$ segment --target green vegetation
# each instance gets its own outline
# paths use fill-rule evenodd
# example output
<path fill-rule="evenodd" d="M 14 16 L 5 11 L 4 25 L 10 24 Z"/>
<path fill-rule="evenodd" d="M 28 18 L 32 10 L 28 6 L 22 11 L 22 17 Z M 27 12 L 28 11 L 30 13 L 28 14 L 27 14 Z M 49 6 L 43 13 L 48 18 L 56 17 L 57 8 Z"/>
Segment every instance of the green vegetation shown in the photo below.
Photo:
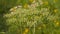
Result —
<path fill-rule="evenodd" d="M 1 3 L 0 3 L 0 6 L 1 8 L 0 8 L 0 34 L 60 34 L 60 12 L 59 11 L 60 11 L 60 4 L 59 4 L 60 3 L 60 0 L 0 0 Z M 5 4 L 5 3 L 7 3 Z M 1 1 L 2 1 L 2 2 Z M 1 6 L 2 6 L 2 7 Z"/>

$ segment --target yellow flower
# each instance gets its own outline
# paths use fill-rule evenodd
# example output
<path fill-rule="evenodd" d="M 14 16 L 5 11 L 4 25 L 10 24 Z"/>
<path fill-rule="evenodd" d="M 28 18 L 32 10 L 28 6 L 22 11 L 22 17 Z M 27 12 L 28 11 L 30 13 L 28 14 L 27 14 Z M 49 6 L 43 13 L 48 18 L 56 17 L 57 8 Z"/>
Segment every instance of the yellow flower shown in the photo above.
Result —
<path fill-rule="evenodd" d="M 55 14 L 57 12 L 59 11 L 56 9 L 54 9 Z"/>
<path fill-rule="evenodd" d="M 23 34 L 26 34 L 29 30 L 30 29 L 26 28 Z"/>
<path fill-rule="evenodd" d="M 27 28 L 26 27 L 25 32 L 28 32 L 30 30 Z"/>
<path fill-rule="evenodd" d="M 56 26 L 59 26 L 59 22 L 55 20 L 54 22 Z"/>
<path fill-rule="evenodd" d="M 56 22 L 56 26 L 59 26 L 59 22 Z"/>
<path fill-rule="evenodd" d="M 28 3 L 24 4 L 23 8 L 24 6 L 24 8 L 28 8 L 28 4 L 26 4 Z"/>
<path fill-rule="evenodd" d="M 44 4 L 47 5 L 48 5 L 48 1 L 45 1 Z"/>
<path fill-rule="evenodd" d="M 57 1 L 58 3 L 58 0 L 53 0 L 55 4 Z"/>
<path fill-rule="evenodd" d="M 22 34 L 27 34 L 25 32 Z"/>
<path fill-rule="evenodd" d="M 28 0 L 32 3 L 34 0 Z"/>

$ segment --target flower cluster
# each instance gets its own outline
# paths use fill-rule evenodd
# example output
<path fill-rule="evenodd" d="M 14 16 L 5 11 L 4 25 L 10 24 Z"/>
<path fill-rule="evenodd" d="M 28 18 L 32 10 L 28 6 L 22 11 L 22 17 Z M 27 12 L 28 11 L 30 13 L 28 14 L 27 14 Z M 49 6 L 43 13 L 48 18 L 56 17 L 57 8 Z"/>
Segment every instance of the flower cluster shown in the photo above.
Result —
<path fill-rule="evenodd" d="M 55 9 L 55 7 L 54 6 L 52 7 L 52 5 L 50 6 L 48 1 L 45 1 L 44 2 L 40 0 L 38 0 L 37 2 L 33 3 L 31 5 L 25 4 L 23 9 L 23 6 L 16 9 L 16 10 L 13 11 L 12 9 L 11 12 L 4 15 L 4 17 L 6 18 L 6 21 L 8 25 L 11 25 L 11 27 L 13 28 L 12 26 L 14 25 L 14 27 L 17 26 L 18 29 L 20 27 L 21 32 L 20 33 L 22 32 L 22 34 L 26 34 L 28 32 L 28 33 L 33 34 L 34 33 L 34 34 L 37 34 L 37 33 L 40 34 L 41 33 L 42 34 L 43 33 L 43 34 L 53 34 L 56 33 L 59 34 L 59 32 L 56 32 L 56 31 L 60 31 L 59 29 L 60 29 L 60 17 L 59 14 L 60 14 L 59 12 L 59 9 L 57 8 Z M 28 29 L 25 29 L 25 28 L 28 28 Z M 30 0 L 32 2 L 32 0 Z M 28 7 L 28 9 L 26 9 Z M 23 28 L 23 29 L 22 28 Z M 22 29 L 22 30 L 21 29 Z M 31 31 L 32 31 L 32 32 Z M 47 33 L 48 32 L 48 33 Z"/>

